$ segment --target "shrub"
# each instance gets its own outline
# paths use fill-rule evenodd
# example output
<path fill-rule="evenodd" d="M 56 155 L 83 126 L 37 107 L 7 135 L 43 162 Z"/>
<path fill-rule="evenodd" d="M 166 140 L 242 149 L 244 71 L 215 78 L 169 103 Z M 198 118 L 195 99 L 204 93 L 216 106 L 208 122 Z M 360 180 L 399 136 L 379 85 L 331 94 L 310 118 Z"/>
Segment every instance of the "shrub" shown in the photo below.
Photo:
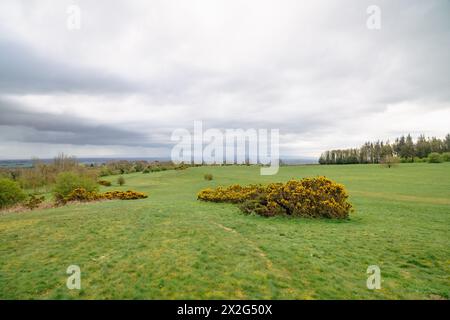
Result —
<path fill-rule="evenodd" d="M 117 199 L 122 200 L 133 200 L 146 198 L 148 197 L 145 193 L 130 190 L 126 191 L 112 191 L 101 193 L 94 191 L 88 191 L 83 188 L 77 188 L 70 193 L 65 199 L 66 202 L 73 201 L 87 202 L 91 201 L 104 200 L 113 200 Z"/>
<path fill-rule="evenodd" d="M 72 172 L 62 172 L 57 176 L 55 185 L 53 191 L 57 202 L 64 202 L 64 199 L 68 197 L 71 192 L 78 188 L 82 188 L 90 192 L 98 191 L 98 184 L 96 183 L 96 179 L 87 175 L 79 175 Z"/>
<path fill-rule="evenodd" d="M 109 181 L 105 180 L 99 180 L 98 183 L 100 185 L 108 187 L 112 185 L 113 184 Z"/>
<path fill-rule="evenodd" d="M 259 185 L 239 186 L 241 185 L 232 185 L 228 187 L 217 187 L 216 189 L 212 189 L 208 188 L 203 190 L 198 193 L 198 199 L 206 201 L 215 202 L 242 203 L 246 200 L 255 199 L 259 193 L 264 193 L 265 189 L 263 186 Z"/>
<path fill-rule="evenodd" d="M 441 163 L 442 161 L 441 155 L 439 153 L 433 152 L 428 155 L 428 162 L 431 163 Z"/>
<path fill-rule="evenodd" d="M 382 157 L 384 158 L 380 161 L 382 165 L 383 165 L 388 168 L 394 167 L 397 166 L 400 161 L 398 157 L 393 156 L 389 155 L 388 155 L 384 157 Z"/>
<path fill-rule="evenodd" d="M 34 195 L 31 195 L 24 203 L 23 205 L 27 208 L 31 210 L 38 208 L 40 205 L 40 204 L 44 202 L 45 198 L 44 196 L 38 197 Z"/>
<path fill-rule="evenodd" d="M 83 202 L 99 200 L 102 198 L 100 193 L 96 191 L 87 191 L 86 189 L 82 188 L 77 188 L 72 191 L 69 194 L 64 200 L 66 201 L 64 202 L 74 201 L 78 201 Z"/>
<path fill-rule="evenodd" d="M 283 214 L 282 210 L 268 210 L 267 194 L 263 193 L 257 193 L 253 199 L 249 199 L 245 200 L 239 206 L 240 210 L 245 214 L 255 214 L 268 217 L 277 215 L 281 215 Z"/>
<path fill-rule="evenodd" d="M 123 176 L 121 176 L 117 179 L 117 183 L 121 186 L 125 184 L 125 180 Z"/>
<path fill-rule="evenodd" d="M 205 174 L 204 177 L 205 180 L 209 181 L 213 180 L 213 175 L 211 174 Z"/>
<path fill-rule="evenodd" d="M 26 197 L 25 193 L 23 191 L 20 187 L 18 183 L 9 179 L 0 179 L 0 209 L 2 209 L 19 203 L 23 201 Z"/>
<path fill-rule="evenodd" d="M 275 211 L 275 215 L 281 208 L 287 215 L 305 217 L 345 218 L 347 218 L 352 207 L 347 201 L 348 197 L 343 185 L 334 182 L 324 177 L 306 178 L 299 181 L 293 180 L 288 182 L 282 187 L 278 188 L 274 188 L 268 193 L 267 200 L 267 207 L 269 211 Z"/>
<path fill-rule="evenodd" d="M 450 152 L 447 152 L 443 153 L 441 157 L 442 159 L 442 161 L 446 162 L 450 162 Z"/>
<path fill-rule="evenodd" d="M 248 214 L 253 213 L 264 216 L 272 216 L 283 215 L 299 217 L 347 218 L 353 206 L 348 201 L 348 195 L 343 185 L 334 182 L 324 177 L 318 177 L 316 178 L 307 178 L 300 180 L 291 180 L 286 183 L 273 183 L 265 186 L 259 185 L 253 185 L 245 186 L 233 185 L 227 188 L 221 187 L 214 189 L 206 189 L 199 192 L 198 199 L 205 201 L 220 202 L 241 203 L 240 208 L 243 212 Z"/>
<path fill-rule="evenodd" d="M 103 194 L 102 195 L 103 199 L 108 199 L 106 200 L 113 199 L 128 200 L 132 200 L 143 199 L 148 197 L 145 193 L 129 190 L 124 192 L 122 191 L 117 191 L 107 192 Z"/>

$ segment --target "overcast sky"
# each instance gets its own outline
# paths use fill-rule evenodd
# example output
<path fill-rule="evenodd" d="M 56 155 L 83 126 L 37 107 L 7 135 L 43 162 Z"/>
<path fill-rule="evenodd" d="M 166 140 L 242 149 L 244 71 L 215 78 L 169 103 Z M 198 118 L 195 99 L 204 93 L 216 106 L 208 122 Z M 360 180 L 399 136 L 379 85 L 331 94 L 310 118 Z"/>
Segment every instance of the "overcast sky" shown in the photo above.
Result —
<path fill-rule="evenodd" d="M 206 128 L 280 128 L 281 154 L 293 156 L 319 156 L 324 149 L 357 146 L 367 140 L 392 138 L 407 133 L 443 137 L 450 129 L 450 0 L 429 1 L 302 1 L 228 0 L 64 1 L 0 0 L 0 158 L 52 157 L 61 151 L 81 157 L 102 156 L 166 156 L 170 154 L 170 135 L 175 128 L 192 129 L 194 120 L 202 120 Z M 367 7 L 373 3 L 381 8 L 381 30 L 367 29 Z M 74 4 L 81 8 L 81 28 L 73 31 L 67 27 L 67 7 Z"/>

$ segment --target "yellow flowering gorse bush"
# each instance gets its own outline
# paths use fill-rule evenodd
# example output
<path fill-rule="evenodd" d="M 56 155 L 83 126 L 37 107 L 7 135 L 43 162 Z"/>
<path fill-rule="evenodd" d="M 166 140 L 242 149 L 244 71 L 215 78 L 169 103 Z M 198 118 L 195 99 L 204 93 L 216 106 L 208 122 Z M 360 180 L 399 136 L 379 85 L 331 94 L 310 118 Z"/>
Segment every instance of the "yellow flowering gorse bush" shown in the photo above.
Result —
<path fill-rule="evenodd" d="M 148 196 L 144 193 L 130 190 L 126 191 L 112 191 L 101 193 L 94 191 L 88 191 L 83 188 L 77 188 L 72 191 L 65 199 L 65 202 L 76 201 L 86 202 L 90 201 L 105 200 L 113 200 L 117 199 L 122 200 L 133 200 L 147 198 Z"/>
<path fill-rule="evenodd" d="M 305 178 L 301 180 L 291 180 L 285 183 L 274 183 L 266 185 L 250 185 L 246 186 L 234 185 L 227 187 L 219 187 L 215 189 L 207 189 L 203 190 L 198 193 L 198 199 L 205 201 L 219 202 L 240 203 L 240 207 L 243 212 L 248 214 L 253 213 L 265 216 L 287 215 L 288 216 L 303 217 L 348 218 L 349 214 L 352 209 L 352 205 L 348 201 L 348 195 L 343 185 L 335 182 L 325 177 L 318 177 L 316 178 Z"/>

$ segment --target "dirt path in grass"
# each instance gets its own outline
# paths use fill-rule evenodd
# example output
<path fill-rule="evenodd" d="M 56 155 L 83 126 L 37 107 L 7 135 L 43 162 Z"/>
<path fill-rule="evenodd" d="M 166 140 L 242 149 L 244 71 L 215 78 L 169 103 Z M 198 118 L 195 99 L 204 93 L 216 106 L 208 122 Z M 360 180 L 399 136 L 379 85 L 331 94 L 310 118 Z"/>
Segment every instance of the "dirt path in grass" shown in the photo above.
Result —
<path fill-rule="evenodd" d="M 240 233 L 234 229 L 229 228 L 217 222 L 212 223 L 221 229 L 234 234 L 238 236 L 243 239 L 246 243 L 250 245 L 253 249 L 264 261 L 268 270 L 272 272 L 276 272 L 283 277 L 287 277 L 291 278 L 290 273 L 288 270 L 284 269 L 274 268 L 273 263 L 264 251 L 255 243 L 251 240 L 244 236 Z"/>
<path fill-rule="evenodd" d="M 265 263 L 266 268 L 269 272 L 269 277 L 276 281 L 277 279 L 282 282 L 285 282 L 289 287 L 280 290 L 282 291 L 286 290 L 285 294 L 292 295 L 297 297 L 297 299 L 310 299 L 313 297 L 314 291 L 310 285 L 309 281 L 305 279 L 302 281 L 304 285 L 300 295 L 294 295 L 294 289 L 290 287 L 294 281 L 291 271 L 283 267 L 274 266 L 273 262 L 261 248 L 254 242 L 240 233 L 236 230 L 225 226 L 221 224 L 216 222 L 212 222 L 214 225 L 228 233 L 235 235 L 243 239 L 243 241 L 250 246 Z M 272 296 L 274 293 L 272 290 Z"/>

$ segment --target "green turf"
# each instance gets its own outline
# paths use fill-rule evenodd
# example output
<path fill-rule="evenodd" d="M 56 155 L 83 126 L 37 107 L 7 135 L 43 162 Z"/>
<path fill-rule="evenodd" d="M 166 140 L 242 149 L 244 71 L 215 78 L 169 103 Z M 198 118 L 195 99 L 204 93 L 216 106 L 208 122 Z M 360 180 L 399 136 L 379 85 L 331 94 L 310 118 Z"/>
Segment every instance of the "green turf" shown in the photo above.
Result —
<path fill-rule="evenodd" d="M 125 187 L 114 186 L 107 189 L 133 189 L 149 193 L 149 199 L 133 201 L 115 201 L 75 205 L 25 213 L 0 215 L 0 298 L 55 299 L 196 299 L 331 299 L 449 299 L 450 292 L 450 163 L 436 164 L 404 164 L 390 170 L 377 165 L 318 166 L 282 167 L 276 176 L 260 176 L 258 167 L 201 167 L 180 171 L 125 175 Z M 244 184 L 260 182 L 279 181 L 322 174 L 347 186 L 356 210 L 348 221 L 340 221 L 258 217 L 242 215 L 236 206 L 229 204 L 202 203 L 196 200 L 196 193 L 205 187 L 238 183 Z M 74 264 L 80 266 L 82 274 L 82 290 L 67 290 L 66 285 L 66 267 Z M 382 290 L 368 290 L 366 286 L 368 265 L 379 265 L 382 275 Z M 214 181 L 204 181 L 204 173 L 213 173 Z M 117 177 L 108 177 L 115 183 Z"/>

